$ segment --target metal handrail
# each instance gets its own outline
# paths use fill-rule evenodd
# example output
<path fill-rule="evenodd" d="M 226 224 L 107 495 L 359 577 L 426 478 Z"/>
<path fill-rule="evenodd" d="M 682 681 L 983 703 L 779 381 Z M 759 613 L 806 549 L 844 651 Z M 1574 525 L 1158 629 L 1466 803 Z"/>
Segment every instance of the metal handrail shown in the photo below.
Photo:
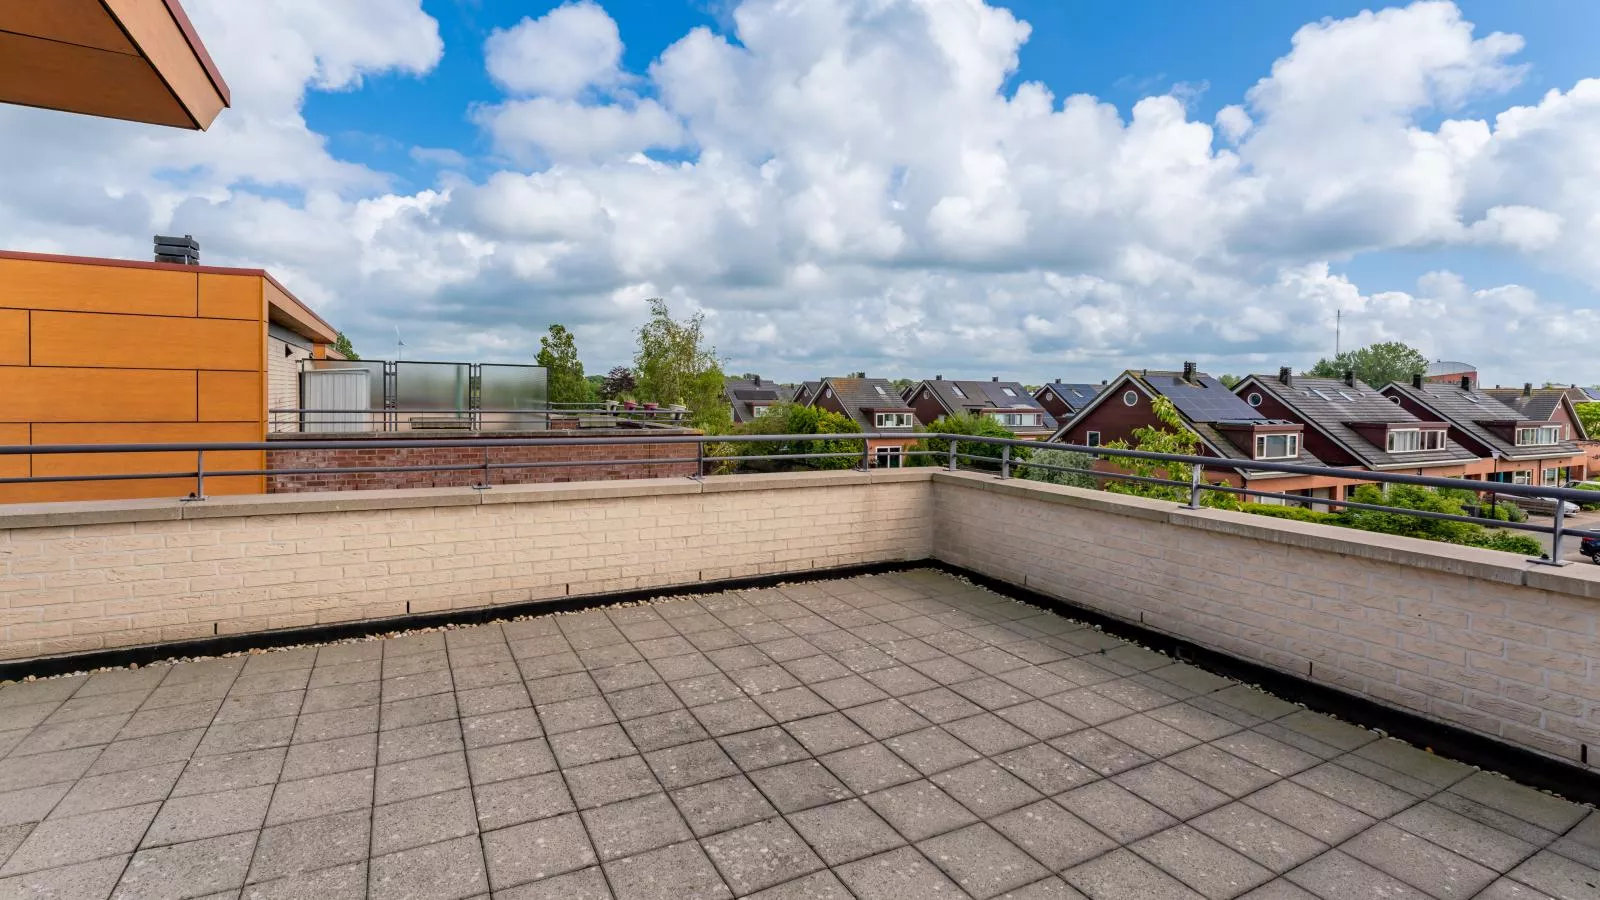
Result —
<path fill-rule="evenodd" d="M 458 409 L 424 408 L 276 408 L 267 410 L 269 431 L 274 434 L 317 433 L 394 433 L 401 431 L 400 420 L 407 418 L 431 417 L 439 421 L 458 421 L 475 430 L 488 418 L 513 417 L 534 421 L 542 420 L 546 429 L 550 428 L 553 419 L 575 418 L 606 418 L 648 428 L 671 427 L 672 422 L 681 422 L 690 412 L 683 408 L 628 408 L 621 406 L 600 407 L 552 404 L 543 409 L 512 409 L 490 408 Z M 353 425 L 358 428 L 347 432 L 328 429 Z"/>
<path fill-rule="evenodd" d="M 1198 508 L 1204 492 L 1279 499 L 1298 504 L 1389 512 L 1553 535 L 1550 563 L 1558 566 L 1563 536 L 1599 537 L 1600 532 L 1566 528 L 1563 506 L 1558 504 L 1551 527 L 1472 516 L 1464 516 L 1204 483 L 1202 471 L 1227 469 L 1317 476 L 1365 483 L 1400 484 L 1584 504 L 1600 502 L 1600 494 L 1577 489 L 1413 475 L 1347 468 L 1179 454 L 935 432 L 851 432 L 828 434 L 759 435 L 691 435 L 653 434 L 634 437 L 442 438 L 397 439 L 363 438 L 229 442 L 16 445 L 0 446 L 0 456 L 183 452 L 196 454 L 195 469 L 169 472 L 0 477 L 0 484 L 176 479 L 194 480 L 197 489 L 188 499 L 205 499 L 204 482 L 207 478 L 326 474 L 470 471 L 482 472 L 480 487 L 489 487 L 493 469 L 680 464 L 694 460 L 699 478 L 709 463 L 856 458 L 864 469 L 871 465 L 871 441 L 947 440 L 947 450 L 904 450 L 901 457 L 937 457 L 932 463 L 956 471 L 963 460 L 995 467 L 998 478 L 1009 479 L 1018 468 L 1073 472 L 1099 478 L 1167 486 L 1189 490 L 1189 508 Z M 206 467 L 205 453 L 298 450 L 334 450 L 355 447 L 366 449 L 482 448 L 483 462 L 422 465 L 217 470 Z M 510 462 L 490 460 L 488 450 L 495 448 L 626 445 L 635 443 L 695 445 L 695 457 Z M 1059 450 L 1106 458 L 1138 459 L 1192 466 L 1190 478 L 1184 481 L 1120 472 L 1057 466 L 1017 458 L 1016 448 Z M 707 452 L 706 446 L 819 441 L 863 442 L 861 452 L 720 455 Z M 963 444 L 1000 447 L 998 457 L 960 451 Z M 663 410 L 638 411 L 654 413 L 683 412 Z"/>

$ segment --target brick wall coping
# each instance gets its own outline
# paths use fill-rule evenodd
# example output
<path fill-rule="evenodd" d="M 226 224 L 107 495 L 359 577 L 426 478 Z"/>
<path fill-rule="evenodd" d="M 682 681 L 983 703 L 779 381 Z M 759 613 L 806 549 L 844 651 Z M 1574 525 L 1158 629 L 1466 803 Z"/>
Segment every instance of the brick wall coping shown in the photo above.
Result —
<path fill-rule="evenodd" d="M 199 502 L 165 499 L 64 502 L 0 505 L 0 531 L 23 529 L 159 521 L 397 509 L 532 503 L 836 486 L 840 485 L 928 481 L 934 469 L 806 472 L 709 476 L 702 481 L 685 478 L 632 479 L 601 481 L 498 485 L 488 490 L 459 487 L 218 496 Z"/>
<path fill-rule="evenodd" d="M 1000 480 L 992 475 L 934 470 L 935 481 L 1040 501 L 1095 510 L 1306 549 L 1403 565 L 1600 600 L 1600 566 L 1575 563 L 1564 567 L 1544 566 L 1514 554 L 1485 549 L 1231 511 L 1212 509 L 1189 510 L 1164 501 L 1016 479 Z"/>

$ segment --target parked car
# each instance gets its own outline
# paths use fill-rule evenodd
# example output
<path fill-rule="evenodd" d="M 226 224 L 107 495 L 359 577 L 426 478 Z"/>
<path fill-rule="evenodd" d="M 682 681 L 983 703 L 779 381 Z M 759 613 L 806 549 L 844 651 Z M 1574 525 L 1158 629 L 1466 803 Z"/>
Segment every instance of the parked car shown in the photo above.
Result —
<path fill-rule="evenodd" d="M 1495 503 L 1515 505 L 1527 512 L 1553 516 L 1556 512 L 1558 503 L 1562 505 L 1564 515 L 1571 515 L 1579 511 L 1580 507 L 1576 504 L 1569 501 L 1559 501 L 1552 498 L 1516 496 L 1503 494 L 1496 494 Z"/>
<path fill-rule="evenodd" d="M 1581 542 L 1580 549 L 1581 554 L 1590 558 L 1595 564 L 1600 565 L 1600 538 L 1584 537 Z"/>

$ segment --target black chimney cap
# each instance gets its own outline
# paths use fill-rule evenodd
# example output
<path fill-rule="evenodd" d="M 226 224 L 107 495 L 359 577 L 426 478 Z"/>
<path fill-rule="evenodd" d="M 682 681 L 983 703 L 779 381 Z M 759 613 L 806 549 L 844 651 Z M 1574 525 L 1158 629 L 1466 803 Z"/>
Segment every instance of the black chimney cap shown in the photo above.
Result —
<path fill-rule="evenodd" d="M 198 265 L 200 248 L 197 240 L 191 235 L 185 235 L 181 237 L 161 235 L 156 235 L 153 240 L 155 261 L 187 265 Z"/>
<path fill-rule="evenodd" d="M 1460 379 L 1460 388 L 1465 391 L 1469 391 L 1472 390 L 1473 382 L 1471 375 L 1463 375 Z"/>
<path fill-rule="evenodd" d="M 1197 363 L 1190 361 L 1185 361 L 1183 365 L 1183 380 L 1193 383 L 1196 379 Z"/>
<path fill-rule="evenodd" d="M 1412 387 L 1419 389 L 1423 387 L 1423 379 L 1424 377 L 1422 373 L 1414 373 L 1412 377 Z"/>
<path fill-rule="evenodd" d="M 1531 397 L 1532 395 L 1533 387 L 1532 383 L 1525 383 L 1523 390 L 1523 397 Z"/>
<path fill-rule="evenodd" d="M 997 383 L 999 380 L 998 376 L 992 376 L 991 381 Z"/>
<path fill-rule="evenodd" d="M 1348 369 L 1344 371 L 1343 380 L 1348 387 L 1355 387 L 1356 378 L 1353 369 Z"/>
<path fill-rule="evenodd" d="M 1278 379 L 1281 383 L 1287 386 L 1292 384 L 1293 376 L 1291 367 L 1283 366 L 1279 368 Z"/>

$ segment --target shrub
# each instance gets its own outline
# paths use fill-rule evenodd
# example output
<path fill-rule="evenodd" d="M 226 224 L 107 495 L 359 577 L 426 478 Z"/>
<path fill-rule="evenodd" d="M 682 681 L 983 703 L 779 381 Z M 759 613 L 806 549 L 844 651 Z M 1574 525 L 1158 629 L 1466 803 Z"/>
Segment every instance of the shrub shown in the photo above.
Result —
<path fill-rule="evenodd" d="M 1088 454 L 1074 451 L 1043 449 L 1032 451 L 1029 458 L 1031 464 L 1020 465 L 1018 472 L 1022 478 L 1048 483 L 1093 489 L 1099 486 L 1096 476 L 1078 472 L 1066 472 L 1040 468 L 1036 467 L 1042 465 L 1066 468 L 1091 469 L 1095 459 Z"/>
<path fill-rule="evenodd" d="M 1303 507 L 1254 503 L 1245 503 L 1240 506 L 1241 511 L 1254 514 L 1299 521 L 1327 524 L 1336 524 L 1337 514 L 1320 512 Z"/>
<path fill-rule="evenodd" d="M 1587 491 L 1600 492 L 1600 484 L 1589 482 L 1581 482 L 1575 488 Z M 1593 503 L 1584 503 L 1580 504 L 1580 508 L 1584 510 L 1600 510 L 1600 501 Z M 1595 405 L 1600 406 L 1600 404 Z"/>
<path fill-rule="evenodd" d="M 1016 434 L 986 415 L 961 414 L 939 418 L 927 426 L 927 432 L 1007 439 L 1016 439 Z M 958 464 L 981 470 L 999 472 L 1003 445 L 974 442 L 962 442 L 957 438 L 957 452 L 963 456 L 981 457 L 981 460 L 959 459 Z M 941 466 L 947 463 L 950 441 L 943 438 L 925 438 L 912 450 L 931 451 L 935 455 L 920 455 L 911 457 L 907 464 L 918 466 Z M 1012 447 L 1011 458 L 1014 464 L 1027 460 L 1031 451 L 1022 447 Z"/>
<path fill-rule="evenodd" d="M 1528 535 L 1499 530 L 1490 531 L 1481 539 L 1473 544 L 1474 546 L 1537 557 L 1545 554 L 1545 550 L 1538 540 Z"/>
<path fill-rule="evenodd" d="M 707 445 L 707 457 L 754 455 L 789 456 L 803 454 L 845 453 L 851 456 L 816 459 L 733 461 L 716 464 L 714 472 L 720 475 L 742 470 L 758 472 L 853 468 L 860 465 L 863 443 L 843 436 L 861 431 L 855 422 L 839 414 L 815 407 L 805 407 L 790 403 L 773 404 L 765 415 L 733 427 L 732 433 L 742 435 L 818 435 L 820 439 L 773 442 L 721 442 Z M 822 435 L 837 435 L 841 437 L 826 438 Z"/>

